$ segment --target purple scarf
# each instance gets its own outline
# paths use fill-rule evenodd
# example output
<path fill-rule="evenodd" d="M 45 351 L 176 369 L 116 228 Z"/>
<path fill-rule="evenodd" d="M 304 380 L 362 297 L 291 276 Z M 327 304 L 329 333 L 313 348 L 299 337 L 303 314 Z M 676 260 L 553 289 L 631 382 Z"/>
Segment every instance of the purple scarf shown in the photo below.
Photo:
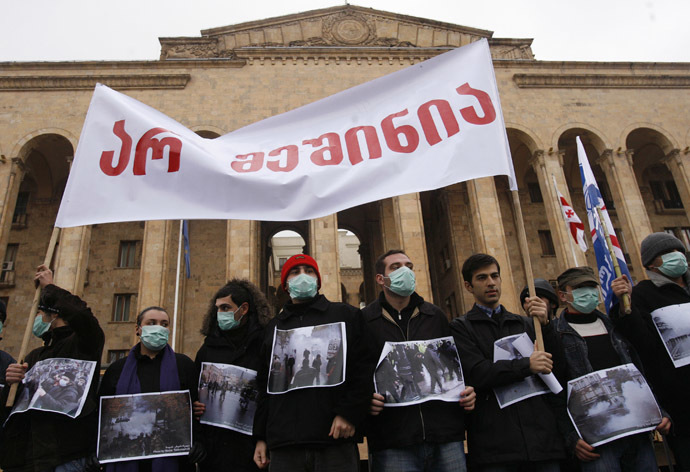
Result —
<path fill-rule="evenodd" d="M 141 393 L 141 388 L 137 373 L 137 362 L 135 353 L 138 343 L 130 350 L 116 387 L 116 395 L 133 394 Z M 180 385 L 175 354 L 170 346 L 166 345 L 163 350 L 161 363 L 160 376 L 160 392 L 180 390 Z M 178 472 L 178 457 L 166 457 L 152 459 L 152 472 Z M 140 462 L 135 460 L 109 464 L 106 465 L 106 472 L 138 472 Z"/>

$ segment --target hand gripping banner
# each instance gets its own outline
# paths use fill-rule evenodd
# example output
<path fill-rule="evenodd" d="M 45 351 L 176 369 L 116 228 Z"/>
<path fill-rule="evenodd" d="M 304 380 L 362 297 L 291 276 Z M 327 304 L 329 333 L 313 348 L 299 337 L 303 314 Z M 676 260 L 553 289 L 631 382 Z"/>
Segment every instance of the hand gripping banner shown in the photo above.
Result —
<path fill-rule="evenodd" d="M 56 222 L 58 228 L 110 222 L 174 219 L 233 219 L 291 221 L 317 218 L 361 204 L 404 194 L 435 189 L 462 181 L 494 175 L 508 175 L 512 190 L 517 188 L 488 43 L 485 39 L 280 115 L 253 124 L 214 139 L 204 139 L 171 118 L 127 96 L 98 84 L 88 111 Z"/>

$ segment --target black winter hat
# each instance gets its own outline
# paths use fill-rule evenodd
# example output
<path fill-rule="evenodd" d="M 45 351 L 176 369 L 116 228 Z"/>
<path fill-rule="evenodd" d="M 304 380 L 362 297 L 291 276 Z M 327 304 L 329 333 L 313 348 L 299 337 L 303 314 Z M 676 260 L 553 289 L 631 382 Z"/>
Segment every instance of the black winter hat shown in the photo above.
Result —
<path fill-rule="evenodd" d="M 540 297 L 544 297 L 551 301 L 557 306 L 559 305 L 559 301 L 556 293 L 553 287 L 547 280 L 540 278 L 536 278 L 534 281 L 536 295 Z M 525 286 L 520 295 L 520 304 L 523 305 L 525 300 L 528 295 L 528 288 L 529 287 Z"/>

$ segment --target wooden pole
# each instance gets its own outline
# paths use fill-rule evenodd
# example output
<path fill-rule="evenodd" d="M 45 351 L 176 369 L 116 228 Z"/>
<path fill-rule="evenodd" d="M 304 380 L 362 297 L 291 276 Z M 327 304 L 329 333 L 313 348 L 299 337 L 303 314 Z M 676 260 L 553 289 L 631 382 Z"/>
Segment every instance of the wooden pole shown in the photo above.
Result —
<path fill-rule="evenodd" d="M 529 297 L 536 296 L 533 273 L 529 256 L 526 232 L 522 215 L 518 192 L 516 191 L 511 191 L 513 202 L 517 232 L 519 245 L 527 280 L 528 292 Z M 535 318 L 534 324 L 536 343 L 536 350 L 543 351 L 544 347 L 543 339 L 540 320 Z"/>
<path fill-rule="evenodd" d="M 606 223 L 601 209 L 598 205 L 596 208 L 601 226 L 606 240 L 609 253 L 614 267 L 614 271 L 618 279 L 622 274 L 618 260 L 615 254 L 614 249 Z M 624 311 L 626 315 L 631 313 L 631 303 L 629 294 L 625 293 L 621 298 Z"/>
<path fill-rule="evenodd" d="M 41 288 L 39 285 L 35 292 L 30 314 L 28 318 L 18 358 L 18 363 L 22 364 L 27 353 L 28 344 L 32 334 L 33 322 L 38 310 L 38 305 L 40 300 Z M 49 266 L 52 260 L 55 248 L 61 231 L 59 227 L 54 227 L 43 264 Z M 13 384 L 10 389 L 6 404 L 7 408 L 13 406 L 18 387 L 18 384 Z"/>

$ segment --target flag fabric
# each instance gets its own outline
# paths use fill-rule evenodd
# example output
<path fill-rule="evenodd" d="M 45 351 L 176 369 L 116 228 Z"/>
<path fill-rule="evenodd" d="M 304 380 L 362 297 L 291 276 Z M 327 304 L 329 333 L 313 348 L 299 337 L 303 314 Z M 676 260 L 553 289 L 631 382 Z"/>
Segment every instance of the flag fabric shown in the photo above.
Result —
<path fill-rule="evenodd" d="M 191 274 L 190 250 L 189 237 L 189 229 L 187 220 L 183 220 L 183 230 L 182 228 L 183 235 L 183 243 L 185 263 L 186 278 L 190 278 Z"/>
<path fill-rule="evenodd" d="M 611 239 L 615 255 L 622 273 L 626 275 L 632 284 L 632 279 L 628 270 L 624 255 L 622 251 L 591 168 L 584 148 L 579 137 L 576 138 L 580 172 L 587 211 L 590 230 L 597 263 L 601 288 L 603 292 L 607 313 L 618 301 L 611 288 L 611 283 L 616 277 L 612 260 L 601 224 L 605 224 Z M 596 208 L 599 207 L 605 221 L 600 221 Z"/>
<path fill-rule="evenodd" d="M 587 244 L 584 237 L 584 225 L 572 207 L 558 189 L 554 176 L 553 181 L 557 194 L 564 219 L 571 235 L 575 242 L 582 251 L 586 252 L 587 248 Z"/>
<path fill-rule="evenodd" d="M 84 124 L 56 222 L 58 227 L 125 221 L 199 219 L 235 219 L 277 221 L 292 221 L 318 218 L 354 206 L 399 195 L 435 189 L 471 179 L 507 174 L 511 189 L 517 189 L 488 42 L 483 39 L 294 110 L 261 121 L 214 139 L 205 139 L 166 115 L 128 96 L 97 84 Z"/>

